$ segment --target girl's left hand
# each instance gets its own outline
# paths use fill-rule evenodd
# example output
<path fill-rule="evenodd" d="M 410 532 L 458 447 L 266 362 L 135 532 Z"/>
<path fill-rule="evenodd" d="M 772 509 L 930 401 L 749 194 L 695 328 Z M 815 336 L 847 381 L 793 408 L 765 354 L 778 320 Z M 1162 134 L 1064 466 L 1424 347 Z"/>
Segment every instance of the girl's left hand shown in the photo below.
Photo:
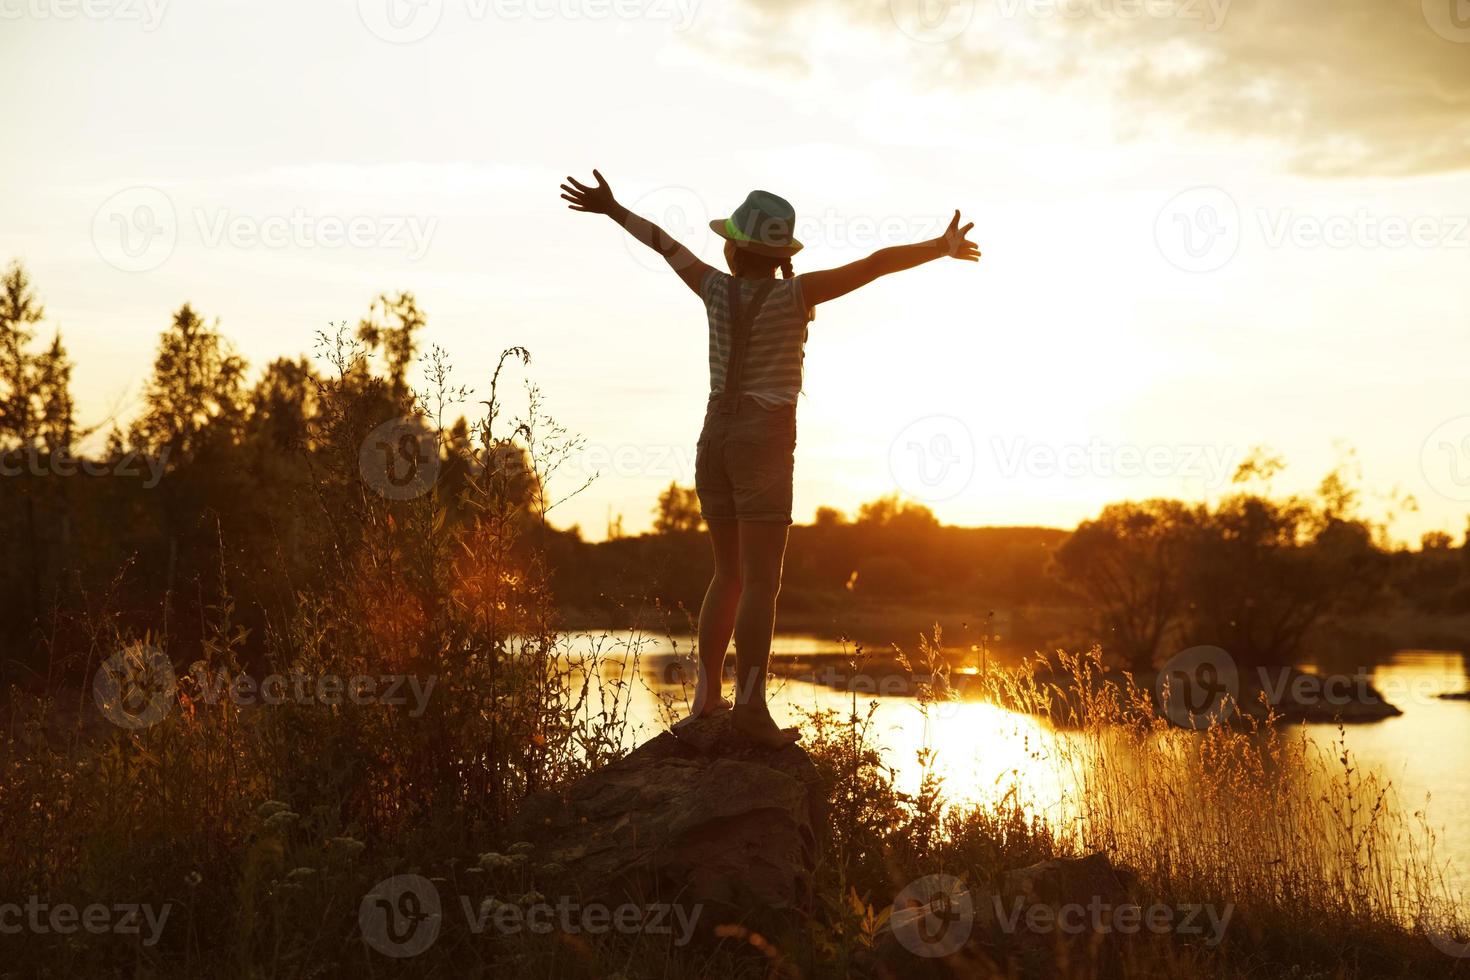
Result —
<path fill-rule="evenodd" d="M 968 234 L 974 226 L 973 222 L 960 226 L 960 212 L 956 210 L 951 222 L 940 240 L 944 244 L 947 256 L 970 261 L 978 261 L 981 254 L 976 244 L 968 240 Z"/>

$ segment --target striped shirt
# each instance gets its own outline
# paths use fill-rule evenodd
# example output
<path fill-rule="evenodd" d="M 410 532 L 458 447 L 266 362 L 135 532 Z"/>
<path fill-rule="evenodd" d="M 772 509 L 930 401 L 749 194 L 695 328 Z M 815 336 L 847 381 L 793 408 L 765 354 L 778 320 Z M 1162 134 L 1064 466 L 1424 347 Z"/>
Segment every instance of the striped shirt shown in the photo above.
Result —
<path fill-rule="evenodd" d="M 778 279 L 750 327 L 741 384 L 742 391 L 768 407 L 795 404 L 802 385 L 802 371 L 808 323 L 814 318 L 815 311 L 807 306 L 802 289 L 802 276 L 791 279 Z M 731 343 L 731 327 L 728 307 L 730 275 L 713 269 L 705 276 L 700 293 L 707 310 L 709 337 L 710 393 L 717 394 L 724 390 Z M 741 311 L 747 310 L 760 280 L 740 279 Z"/>

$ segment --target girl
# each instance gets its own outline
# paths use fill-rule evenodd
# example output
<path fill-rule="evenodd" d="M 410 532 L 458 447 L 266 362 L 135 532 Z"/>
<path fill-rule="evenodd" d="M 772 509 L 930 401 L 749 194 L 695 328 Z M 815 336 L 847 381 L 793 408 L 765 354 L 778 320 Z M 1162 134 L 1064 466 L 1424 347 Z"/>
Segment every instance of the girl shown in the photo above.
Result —
<path fill-rule="evenodd" d="M 700 670 L 690 720 L 732 708 L 720 693 L 725 655 L 733 633 L 737 662 L 733 728 L 761 745 L 776 748 L 798 740 L 797 730 L 778 728 L 766 706 L 765 681 L 792 504 L 796 398 L 800 391 L 807 326 L 816 307 L 887 275 L 946 256 L 976 262 L 981 253 L 966 237 L 974 223 L 961 225 L 958 210 L 942 237 L 916 244 L 886 248 L 840 268 L 794 276 L 790 259 L 803 247 L 792 235 L 796 217 L 790 204 L 775 194 L 754 190 L 728 219 L 710 221 L 712 230 L 725 239 L 724 256 L 730 275 L 710 267 L 652 223 L 620 206 L 600 172 L 594 170 L 595 187 L 568 177 L 560 191 L 572 210 L 608 215 L 636 239 L 661 254 L 676 274 L 705 302 L 709 334 L 710 395 L 696 454 L 696 489 L 712 543 L 715 569 L 700 612 L 698 646 Z"/>

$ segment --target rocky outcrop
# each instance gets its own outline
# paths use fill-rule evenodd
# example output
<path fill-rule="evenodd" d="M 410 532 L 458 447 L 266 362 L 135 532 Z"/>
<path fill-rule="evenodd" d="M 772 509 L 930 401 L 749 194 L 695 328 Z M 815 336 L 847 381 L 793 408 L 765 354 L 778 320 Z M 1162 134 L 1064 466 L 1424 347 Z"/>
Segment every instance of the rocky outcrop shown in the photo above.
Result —
<path fill-rule="evenodd" d="M 661 733 L 618 761 L 585 776 L 561 796 L 534 799 L 523 812 L 516 834 L 535 843 L 538 851 L 565 869 L 566 879 L 586 902 L 658 901 L 700 906 L 704 925 L 749 920 L 750 916 L 811 907 L 815 866 L 821 851 L 827 809 L 814 764 L 799 744 L 773 750 L 758 748 L 732 733 L 728 714 L 695 721 L 677 733 Z"/>
<path fill-rule="evenodd" d="M 1003 878 L 1002 899 L 1020 899 L 1029 904 L 1041 904 L 1054 907 L 1075 903 L 1084 905 L 1096 900 L 1116 905 L 1126 902 L 1136 883 L 1136 877 L 1129 870 L 1116 867 L 1105 853 L 1098 852 L 1079 858 L 1056 858 L 1007 872 Z"/>

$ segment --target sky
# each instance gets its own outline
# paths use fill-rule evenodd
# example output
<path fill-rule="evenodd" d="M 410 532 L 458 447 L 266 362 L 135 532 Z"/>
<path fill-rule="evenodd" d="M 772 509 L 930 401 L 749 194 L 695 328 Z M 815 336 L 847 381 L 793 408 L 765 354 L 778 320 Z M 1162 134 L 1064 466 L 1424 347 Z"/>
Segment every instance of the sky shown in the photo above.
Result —
<path fill-rule="evenodd" d="M 661 487 L 693 483 L 693 451 L 708 382 L 704 314 L 696 297 L 606 218 L 566 211 L 556 184 L 599 168 L 621 200 L 718 265 L 721 244 L 705 227 L 758 187 L 786 196 L 798 210 L 798 272 L 849 262 L 879 248 L 933 237 L 959 207 L 985 256 L 978 265 L 943 260 L 881 281 L 817 310 L 799 410 L 795 519 L 898 492 L 953 524 L 1073 526 L 1111 501 L 1166 496 L 1216 501 L 1251 448 L 1263 444 L 1288 462 L 1270 490 L 1307 493 L 1348 454 L 1361 472 L 1367 510 L 1408 542 L 1430 528 L 1462 533 L 1470 510 L 1470 3 L 1465 0 L 831 0 L 0 0 L 0 84 L 9 97 L 0 172 L 0 261 L 22 260 L 75 362 L 74 385 L 84 425 L 132 417 L 169 315 L 186 301 L 219 325 L 256 372 L 277 356 L 309 353 L 316 331 L 359 319 L 379 292 L 413 291 L 462 382 L 483 394 L 499 350 L 524 344 L 548 411 L 585 441 L 563 484 L 599 477 L 551 516 L 598 539 L 618 514 L 628 532 L 647 528 Z"/>

